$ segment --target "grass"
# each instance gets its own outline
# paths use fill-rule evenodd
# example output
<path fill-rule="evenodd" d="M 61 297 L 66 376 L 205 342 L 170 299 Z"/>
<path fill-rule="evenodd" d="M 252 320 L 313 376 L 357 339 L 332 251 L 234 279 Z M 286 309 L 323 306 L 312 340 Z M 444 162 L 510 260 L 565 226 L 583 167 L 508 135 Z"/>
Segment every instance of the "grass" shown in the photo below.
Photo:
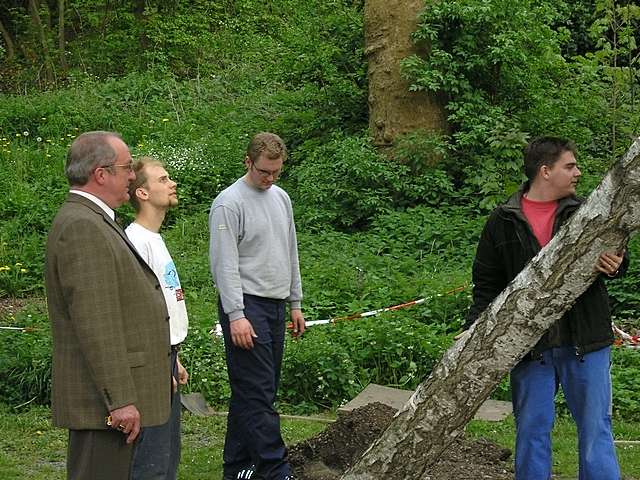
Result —
<path fill-rule="evenodd" d="M 22 413 L 15 413 L 7 406 L 0 406 L 0 429 L 4 432 L 0 441 L 0 479 L 5 480 L 61 480 L 65 478 L 66 445 L 67 431 L 51 426 L 49 409 L 44 407 L 34 407 Z M 222 417 L 197 417 L 186 411 L 183 416 L 183 447 L 179 478 L 185 480 L 215 479 L 221 477 L 222 467 L 222 449 L 224 438 L 226 418 Z M 327 424 L 313 421 L 282 419 L 283 436 L 287 444 L 293 444 L 315 435 L 324 428 Z"/>
<path fill-rule="evenodd" d="M 577 467 L 578 463 L 577 440 L 575 425 L 571 419 L 561 416 L 556 421 L 552 439 L 553 447 L 553 467 L 554 475 L 559 479 L 577 478 Z M 513 451 L 515 440 L 515 426 L 513 417 L 511 416 L 501 422 L 494 422 L 472 421 L 467 428 L 467 432 L 474 436 L 487 438 Z M 640 479 L 640 444 L 617 444 L 617 454 L 624 480 Z M 614 422 L 614 436 L 616 440 L 640 440 L 640 423 L 630 423 Z"/>
<path fill-rule="evenodd" d="M 21 413 L 16 413 L 4 405 L 0 410 L 0 428 L 3 434 L 0 440 L 0 477 L 4 480 L 61 480 L 65 478 L 66 430 L 55 428 L 51 425 L 49 409 L 42 407 L 35 407 Z M 183 447 L 180 474 L 180 480 L 214 479 L 221 477 L 222 454 L 225 426 L 225 417 L 197 417 L 185 411 L 183 418 Z M 577 478 L 577 456 L 575 427 L 569 419 L 559 418 L 553 435 L 554 457 L 554 472 L 557 478 Z M 502 422 L 472 421 L 466 429 L 470 435 L 487 438 L 512 450 L 514 439 L 514 420 L 510 417 Z M 283 435 L 287 444 L 293 444 L 310 437 L 322 430 L 327 425 L 316 421 L 282 419 Z M 624 480 L 640 479 L 640 445 L 618 445 L 618 455 Z M 616 440 L 640 440 L 640 423 L 618 423 L 614 425 Z"/>

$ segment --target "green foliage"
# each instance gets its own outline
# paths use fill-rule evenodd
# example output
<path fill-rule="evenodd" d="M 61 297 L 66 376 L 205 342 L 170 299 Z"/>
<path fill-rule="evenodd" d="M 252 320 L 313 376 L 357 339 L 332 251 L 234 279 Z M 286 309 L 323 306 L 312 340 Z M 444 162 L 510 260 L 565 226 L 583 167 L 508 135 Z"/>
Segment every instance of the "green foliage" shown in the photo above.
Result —
<path fill-rule="evenodd" d="M 337 82 L 342 84 L 339 90 L 349 90 L 349 83 L 361 81 L 364 77 L 362 62 L 362 20 L 360 3 L 341 0 L 300 2 L 296 1 L 262 2 L 251 0 L 212 2 L 208 0 L 174 1 L 119 2 L 107 4 L 98 0 L 71 0 L 66 3 L 66 39 L 64 61 L 58 47 L 59 12 L 46 2 L 39 4 L 39 11 L 45 25 L 41 32 L 31 17 L 24 2 L 10 0 L 0 7 L 0 17 L 18 46 L 14 59 L 0 56 L 0 61 L 12 66 L 5 89 L 15 91 L 31 88 L 60 87 L 79 73 L 99 78 L 118 77 L 137 71 L 155 70 L 181 78 L 205 78 L 217 74 L 219 70 L 240 65 L 251 65 L 252 75 L 263 72 L 275 79 L 294 82 L 311 80 L 330 88 Z M 50 54 L 45 54 L 40 33 Z"/>
<path fill-rule="evenodd" d="M 604 0 L 576 2 L 481 0 L 429 3 L 422 16 L 415 40 L 431 43 L 430 57 L 406 59 L 403 68 L 415 89 L 436 92 L 447 100 L 450 131 L 442 135 L 414 131 L 398 139 L 388 156 L 372 146 L 366 132 L 367 98 L 361 1 L 180 1 L 112 2 L 77 0 L 67 1 L 67 71 L 56 64 L 55 28 L 45 28 L 55 76 L 48 79 L 37 34 L 23 2 L 12 0 L 0 7 L 0 16 L 22 46 L 13 62 L 0 59 L 2 90 L 21 93 L 0 95 L 0 298 L 42 295 L 45 234 L 68 189 L 62 170 L 68 145 L 79 132 L 98 129 L 119 130 L 135 155 L 153 155 L 165 161 L 179 185 L 180 206 L 169 213 L 163 231 L 185 289 L 192 328 L 180 356 L 192 376 L 185 391 L 201 391 L 215 406 L 225 404 L 229 394 L 223 344 L 209 334 L 216 317 L 215 293 L 209 273 L 207 213 L 213 197 L 242 174 L 244 151 L 251 135 L 260 129 L 278 132 L 291 150 L 281 181 L 294 202 L 305 295 L 305 316 L 311 320 L 362 312 L 427 297 L 425 304 L 373 318 L 311 328 L 302 340 L 287 343 L 279 401 L 286 410 L 307 411 L 336 407 L 370 381 L 412 389 L 425 377 L 458 330 L 470 301 L 468 284 L 477 238 L 484 221 L 483 213 L 515 191 L 521 180 L 522 148 L 531 137 L 544 133 L 568 136 L 578 141 L 582 174 L 581 194 L 588 194 L 640 124 L 637 103 L 637 7 L 630 2 Z M 4 324 L 34 326 L 28 333 L 1 333 L 0 403 L 48 402 L 51 342 L 43 306 L 39 305 L 2 319 Z M 630 322 L 638 315 L 638 240 L 628 246 L 633 260 L 628 275 L 609 284 L 616 318 Z M 639 415 L 631 383 L 636 368 L 633 350 L 614 353 L 616 416 Z M 40 14 L 54 27 L 59 17 L 40 1 Z M 509 385 L 504 380 L 493 396 L 508 399 Z M 132 220 L 131 208 L 119 213 Z"/>
<path fill-rule="evenodd" d="M 640 373 L 640 352 L 636 350 L 623 347 L 614 349 L 612 360 L 612 367 L 611 371 L 613 387 L 613 402 L 614 416 L 625 420 L 640 419 L 640 397 L 635 381 Z"/>
<path fill-rule="evenodd" d="M 188 341 L 184 343 L 180 355 L 181 362 L 188 372 L 190 376 L 187 386 L 182 388 L 184 392 L 201 392 L 213 405 L 223 405 L 229 397 L 230 391 L 228 380 L 223 341 L 212 336 L 210 327 L 194 325 L 192 324 L 189 330 Z"/>
<path fill-rule="evenodd" d="M 446 139 L 439 133 L 428 132 L 421 130 L 417 130 L 400 136 L 396 139 L 393 151 L 396 161 L 409 166 L 412 172 L 419 175 L 437 166 L 437 164 L 446 160 L 448 155 Z"/>
<path fill-rule="evenodd" d="M 300 202 L 295 205 L 298 222 L 305 228 L 323 228 L 327 226 L 340 230 L 360 230 L 367 227 L 377 216 L 399 208 L 414 206 L 421 203 L 436 204 L 453 194 L 453 187 L 445 172 L 432 170 L 420 175 L 413 175 L 408 166 L 398 164 L 389 160 L 375 150 L 367 137 L 336 137 L 326 144 L 308 151 L 302 146 L 299 154 L 302 158 L 292 172 L 291 195 Z"/>
<path fill-rule="evenodd" d="M 8 404 L 14 406 L 28 402 L 36 404 L 46 404 L 50 402 L 51 394 L 51 351 L 52 345 L 50 329 L 45 306 L 39 303 L 31 305 L 15 315 L 11 314 L 1 317 L 3 326 L 22 327 L 26 330 L 0 330 L 0 403 Z"/>
<path fill-rule="evenodd" d="M 380 248 L 395 248 L 406 255 L 415 256 L 433 255 L 432 263 L 438 259 L 442 261 L 449 260 L 455 261 L 462 265 L 469 265 L 475 253 L 475 249 L 485 218 L 475 216 L 468 207 L 453 206 L 449 207 L 443 206 L 439 208 L 426 206 L 420 206 L 404 211 L 391 212 L 385 215 L 378 216 L 372 226 L 372 237 L 381 239 Z"/>
<path fill-rule="evenodd" d="M 613 157 L 626 147 L 629 137 L 639 134 L 640 117 L 635 98 L 637 87 L 637 7 L 605 1 L 598 2 L 589 33 L 582 18 L 582 31 L 564 23 L 577 11 L 586 9 L 583 2 L 525 1 L 515 3 L 502 0 L 465 0 L 454 2 L 432 2 L 422 13 L 415 40 L 428 42 L 431 47 L 427 57 L 411 56 L 403 62 L 404 71 L 412 83 L 411 89 L 442 93 L 448 97 L 447 110 L 452 133 L 448 141 L 448 150 L 457 152 L 456 165 L 448 165 L 448 171 L 460 173 L 460 181 L 469 195 L 479 193 L 478 203 L 481 208 L 489 209 L 511 192 L 520 181 L 522 148 L 530 138 L 545 134 L 553 134 L 573 138 L 599 177 Z M 578 48 L 590 46 L 596 49 L 578 57 L 569 57 L 565 52 Z M 592 44 L 584 39 L 591 34 Z"/>
<path fill-rule="evenodd" d="M 640 289 L 640 238 L 637 236 L 631 239 L 627 248 L 630 259 L 630 263 L 629 268 L 623 277 L 608 282 L 607 287 L 612 303 L 612 307 L 613 315 L 620 319 L 629 319 L 636 320 L 640 311 L 640 298 L 637 293 Z"/>
<path fill-rule="evenodd" d="M 305 302 L 305 310 L 308 318 L 324 318 L 346 315 L 402 303 L 424 297 L 430 297 L 429 303 L 420 307 L 415 313 L 426 323 L 451 324 L 453 329 L 457 328 L 457 323 L 468 306 L 468 299 L 465 293 L 445 295 L 446 293 L 468 283 L 470 261 L 461 256 L 454 262 L 447 262 L 437 254 L 429 254 L 420 251 L 419 246 L 412 248 L 412 244 L 404 245 L 400 241 L 386 243 L 384 239 L 390 231 L 381 236 L 379 228 L 375 233 L 368 235 L 350 235 L 332 232 L 312 235 L 303 233 L 299 235 L 300 261 L 305 293 L 310 300 Z M 416 236 L 412 242 L 421 242 Z"/>
<path fill-rule="evenodd" d="M 326 329 L 318 329 L 308 333 L 300 340 L 287 342 L 282 368 L 282 373 L 279 391 L 279 403 L 287 410 L 303 412 L 331 409 L 352 399 L 361 389 L 357 374 L 358 370 L 356 364 L 350 356 L 351 352 L 333 338 L 330 331 Z"/>
<path fill-rule="evenodd" d="M 352 360 L 358 366 L 360 381 L 363 386 L 369 383 L 375 383 L 413 390 L 426 378 L 451 342 L 451 338 L 441 326 L 428 325 L 421 322 L 415 312 L 408 312 L 382 315 L 376 318 L 364 320 L 359 324 L 346 322 L 336 327 L 334 334 L 347 346 Z"/>
<path fill-rule="evenodd" d="M 3 192 L 3 199 L 0 203 L 0 217 L 4 220 L 0 224 L 0 296 L 22 296 L 42 289 L 42 276 L 44 260 L 44 236 L 57 209 L 57 205 L 66 193 L 67 185 L 55 171 L 61 167 L 53 160 L 59 149 L 37 137 L 32 140 L 28 138 L 29 132 L 25 130 L 26 135 L 20 133 L 13 137 L 2 137 L 0 147 L 0 188 Z"/>
<path fill-rule="evenodd" d="M 280 390 L 281 403 L 297 405 L 298 409 L 311 410 L 333 408 L 348 401 L 370 382 L 413 390 L 427 376 L 452 339 L 441 327 L 424 324 L 413 314 L 387 314 L 371 319 L 356 320 L 327 326 L 311 327 L 302 339 L 288 343 L 283 365 L 282 386 Z"/>
<path fill-rule="evenodd" d="M 438 327 L 426 325 L 408 315 L 395 315 L 389 314 L 372 319 L 338 323 L 334 326 L 311 327 L 302 339 L 288 343 L 283 366 L 282 387 L 280 391 L 281 402 L 292 403 L 301 408 L 326 409 L 335 407 L 348 401 L 370 382 L 409 389 L 413 389 L 425 378 L 450 342 L 450 338 Z"/>

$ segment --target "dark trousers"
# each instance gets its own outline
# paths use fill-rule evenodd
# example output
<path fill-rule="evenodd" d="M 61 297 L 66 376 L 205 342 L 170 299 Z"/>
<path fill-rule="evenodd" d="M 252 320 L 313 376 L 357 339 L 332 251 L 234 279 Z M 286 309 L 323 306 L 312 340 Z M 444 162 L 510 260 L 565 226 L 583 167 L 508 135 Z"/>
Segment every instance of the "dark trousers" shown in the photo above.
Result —
<path fill-rule="evenodd" d="M 178 467 L 180 459 L 181 441 L 180 423 L 181 409 L 180 394 L 178 389 L 172 396 L 171 410 L 169 420 L 163 425 L 142 428 L 133 453 L 132 480 L 176 480 Z M 172 348 L 171 361 L 173 377 L 178 380 L 177 365 L 177 348 Z"/>
<path fill-rule="evenodd" d="M 232 477 L 240 470 L 255 463 L 258 476 L 267 480 L 281 480 L 291 473 L 287 460 L 287 451 L 281 436 L 279 416 L 274 407 L 283 354 L 285 329 L 285 301 L 244 295 L 245 315 L 252 325 L 257 337 L 251 350 L 245 350 L 233 345 L 230 336 L 229 318 L 223 311 L 219 300 L 219 316 L 224 336 L 226 356 L 231 393 L 223 458 L 224 462 L 223 468 L 225 477 Z"/>
<path fill-rule="evenodd" d="M 129 480 L 133 448 L 133 444 L 126 445 L 126 435 L 119 431 L 111 429 L 107 430 L 69 430 L 68 454 L 67 459 L 67 480 Z"/>

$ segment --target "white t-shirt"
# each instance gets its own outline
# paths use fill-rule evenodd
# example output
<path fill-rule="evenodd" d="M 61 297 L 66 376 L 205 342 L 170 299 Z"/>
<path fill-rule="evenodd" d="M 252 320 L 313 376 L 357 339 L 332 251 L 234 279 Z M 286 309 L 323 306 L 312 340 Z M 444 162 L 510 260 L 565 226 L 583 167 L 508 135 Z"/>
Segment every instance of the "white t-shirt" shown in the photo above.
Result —
<path fill-rule="evenodd" d="M 171 344 L 176 345 L 182 342 L 186 338 L 188 327 L 188 319 L 184 295 L 176 269 L 175 265 L 160 234 L 149 230 L 134 222 L 125 229 L 126 234 L 137 250 L 154 272 L 158 278 L 162 287 L 169 315 Z"/>

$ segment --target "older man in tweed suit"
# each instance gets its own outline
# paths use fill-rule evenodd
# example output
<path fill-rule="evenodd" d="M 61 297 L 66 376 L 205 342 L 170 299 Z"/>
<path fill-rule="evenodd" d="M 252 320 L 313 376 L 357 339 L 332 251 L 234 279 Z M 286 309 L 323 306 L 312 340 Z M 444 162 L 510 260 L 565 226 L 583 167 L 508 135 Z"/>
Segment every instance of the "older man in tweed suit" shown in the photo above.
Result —
<path fill-rule="evenodd" d="M 70 194 L 58 213 L 48 235 L 46 259 L 46 290 L 53 337 L 53 377 L 52 408 L 54 425 L 70 429 L 66 478 L 77 480 L 125 480 L 129 478 L 133 446 L 141 427 L 162 424 L 168 419 L 171 393 L 169 328 L 167 310 L 157 277 L 138 254 L 114 219 L 113 209 L 128 201 L 128 185 L 135 177 L 128 148 L 117 134 L 109 132 L 90 132 L 79 136 L 71 146 L 65 168 L 65 173 L 71 186 Z"/>

